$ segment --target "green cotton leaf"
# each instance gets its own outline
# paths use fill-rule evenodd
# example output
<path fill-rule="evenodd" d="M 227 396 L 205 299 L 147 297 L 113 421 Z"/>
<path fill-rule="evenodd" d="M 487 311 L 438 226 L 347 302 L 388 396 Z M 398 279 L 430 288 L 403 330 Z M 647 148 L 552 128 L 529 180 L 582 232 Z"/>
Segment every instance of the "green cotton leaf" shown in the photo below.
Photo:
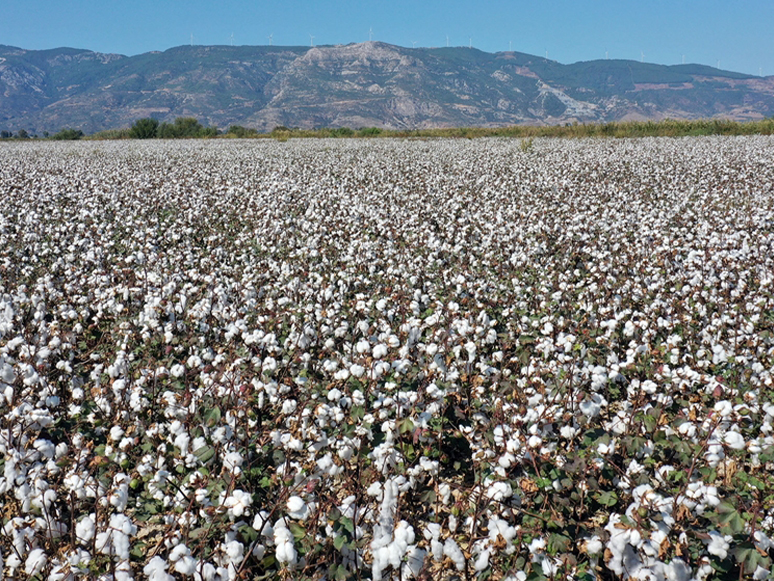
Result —
<path fill-rule="evenodd" d="M 572 543 L 570 538 L 565 535 L 557 533 L 553 533 L 548 536 L 547 547 L 550 554 L 554 554 L 569 551 Z"/>
<path fill-rule="evenodd" d="M 193 529 L 189 533 L 189 538 L 196 539 L 198 539 L 202 537 L 207 534 L 208 527 L 201 527 Z"/>
<path fill-rule="evenodd" d="M 409 418 L 405 418 L 399 422 L 398 426 L 400 434 L 411 432 L 414 430 L 414 424 Z"/>
<path fill-rule="evenodd" d="M 196 458 L 202 463 L 206 463 L 212 459 L 215 455 L 215 447 L 208 445 L 203 446 L 203 447 L 196 449 L 193 453 Z"/>
<path fill-rule="evenodd" d="M 743 517 L 737 510 L 735 506 L 728 502 L 723 502 L 718 505 L 713 514 L 707 515 L 720 526 L 722 532 L 734 534 L 742 533 L 745 529 L 745 521 Z"/>
<path fill-rule="evenodd" d="M 204 413 L 203 418 L 204 424 L 209 427 L 212 427 L 219 423 L 222 417 L 220 408 L 216 406 L 217 407 L 212 408 Z"/>
<path fill-rule="evenodd" d="M 350 414 L 353 420 L 358 421 L 362 419 L 365 415 L 365 411 L 363 406 L 352 406 Z"/>
<path fill-rule="evenodd" d="M 615 505 L 618 501 L 618 497 L 614 491 L 606 491 L 598 494 L 595 498 L 598 502 L 604 506 L 609 507 Z"/>
<path fill-rule="evenodd" d="M 339 521 L 342 525 L 350 534 L 354 534 L 354 524 L 352 520 L 348 517 L 342 515 L 339 519 Z"/>
<path fill-rule="evenodd" d="M 289 527 L 288 527 L 290 531 L 293 535 L 296 540 L 300 540 L 306 536 L 306 532 L 304 528 L 297 523 L 290 523 Z"/>
<path fill-rule="evenodd" d="M 745 573 L 750 574 L 755 571 L 759 563 L 763 558 L 752 543 L 748 542 L 742 542 L 732 551 L 737 562 L 744 569 Z"/>
<path fill-rule="evenodd" d="M 339 536 L 334 539 L 334 547 L 338 550 L 340 551 L 347 541 L 346 537 L 342 536 Z"/>
<path fill-rule="evenodd" d="M 338 565 L 335 570 L 333 576 L 336 581 L 345 581 L 348 579 L 349 575 L 346 568 L 342 565 Z"/>
<path fill-rule="evenodd" d="M 246 542 L 250 543 L 258 539 L 258 532 L 252 527 L 248 525 L 245 525 L 239 528 L 239 532 L 245 540 Z"/>

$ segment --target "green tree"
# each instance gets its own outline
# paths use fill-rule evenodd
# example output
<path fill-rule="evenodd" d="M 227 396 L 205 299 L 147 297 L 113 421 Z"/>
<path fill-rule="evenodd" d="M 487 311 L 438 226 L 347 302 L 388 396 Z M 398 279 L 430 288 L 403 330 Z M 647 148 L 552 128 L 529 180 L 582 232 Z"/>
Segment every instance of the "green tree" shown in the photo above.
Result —
<path fill-rule="evenodd" d="M 83 131 L 69 128 L 66 128 L 61 130 L 55 134 L 51 136 L 51 139 L 56 140 L 76 140 L 81 139 L 84 135 Z"/>
<path fill-rule="evenodd" d="M 28 133 L 25 129 L 19 129 L 17 133 L 17 137 L 20 139 L 25 139 L 29 138 L 29 134 Z"/>
<path fill-rule="evenodd" d="M 157 136 L 159 125 L 159 121 L 152 118 L 144 118 L 136 121 L 132 126 L 130 130 L 130 137 L 136 139 L 147 139 L 154 138 Z"/>
<path fill-rule="evenodd" d="M 196 118 L 190 117 L 178 117 L 172 124 L 166 123 L 162 123 L 158 128 L 158 137 L 165 138 L 186 138 L 209 137 L 217 135 L 217 128 L 213 127 L 203 127 Z"/>
<path fill-rule="evenodd" d="M 226 134 L 239 138 L 243 138 L 255 136 L 258 134 L 257 130 L 252 128 L 247 128 L 242 126 L 236 125 L 231 125 L 228 130 Z"/>

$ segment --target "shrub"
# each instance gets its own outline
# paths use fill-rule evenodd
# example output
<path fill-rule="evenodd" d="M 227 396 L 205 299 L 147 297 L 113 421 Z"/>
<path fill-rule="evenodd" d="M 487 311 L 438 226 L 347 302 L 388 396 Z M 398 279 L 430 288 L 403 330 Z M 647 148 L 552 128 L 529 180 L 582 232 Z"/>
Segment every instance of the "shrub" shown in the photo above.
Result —
<path fill-rule="evenodd" d="M 217 128 L 213 127 L 204 127 L 196 118 L 190 117 L 179 117 L 171 124 L 167 123 L 163 123 L 158 127 L 157 136 L 161 138 L 191 138 L 212 137 L 217 135 Z"/>
<path fill-rule="evenodd" d="M 226 133 L 226 135 L 233 137 L 240 138 L 244 138 L 257 136 L 258 134 L 257 130 L 253 128 L 247 128 L 242 126 L 236 125 L 231 125 Z"/>
<path fill-rule="evenodd" d="M 159 126 L 159 121 L 152 118 L 144 118 L 136 121 L 130 129 L 130 137 L 137 139 L 145 139 L 156 138 Z"/>
<path fill-rule="evenodd" d="M 341 128 L 336 128 L 331 131 L 331 137 L 351 137 L 356 133 L 351 128 L 345 127 L 339 127 Z"/>
<path fill-rule="evenodd" d="M 81 139 L 84 135 L 83 131 L 76 129 L 69 128 L 61 129 L 61 130 L 55 134 L 51 136 L 51 139 L 56 140 L 77 140 Z"/>
<path fill-rule="evenodd" d="M 367 128 L 362 128 L 358 131 L 358 135 L 362 137 L 374 137 L 379 135 L 382 133 L 382 129 L 375 127 L 365 127 Z"/>

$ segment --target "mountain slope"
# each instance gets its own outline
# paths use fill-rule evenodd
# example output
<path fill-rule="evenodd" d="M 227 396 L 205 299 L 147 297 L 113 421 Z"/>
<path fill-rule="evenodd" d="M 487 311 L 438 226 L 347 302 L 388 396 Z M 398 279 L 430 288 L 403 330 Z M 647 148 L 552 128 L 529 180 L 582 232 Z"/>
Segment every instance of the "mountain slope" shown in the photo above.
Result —
<path fill-rule="evenodd" d="M 591 122 L 637 119 L 724 117 L 741 120 L 774 116 L 774 77 L 760 78 L 699 65 L 667 66 L 621 60 L 590 61 L 567 65 L 518 52 L 487 53 L 471 48 L 404 48 L 376 42 L 339 46 L 309 47 L 185 46 L 131 57 L 65 48 L 34 52 L 0 45 L 0 129 L 40 132 L 75 126 L 87 132 L 127 126 L 140 117 L 152 116 L 167 122 L 179 116 L 195 116 L 205 123 L 224 127 L 235 123 L 268 131 L 278 125 L 305 127 L 336 126 L 377 126 L 395 128 Z"/>

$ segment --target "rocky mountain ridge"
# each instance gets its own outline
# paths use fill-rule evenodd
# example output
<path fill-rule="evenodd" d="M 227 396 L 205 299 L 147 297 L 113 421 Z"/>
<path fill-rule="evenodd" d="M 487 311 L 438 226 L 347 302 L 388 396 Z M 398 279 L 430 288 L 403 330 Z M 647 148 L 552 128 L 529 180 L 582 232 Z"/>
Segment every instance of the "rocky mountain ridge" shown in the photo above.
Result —
<path fill-rule="evenodd" d="M 466 47 L 440 48 L 404 48 L 375 41 L 357 44 L 313 47 L 245 46 L 185 46 L 130 57 L 68 48 L 34 51 L 0 45 L 0 128 L 15 131 L 22 128 L 34 133 L 72 127 L 88 132 L 129 126 L 135 119 L 151 116 L 167 122 L 179 116 L 194 116 L 207 124 L 222 127 L 237 124 L 268 131 L 279 125 L 294 127 L 360 127 L 409 128 L 559 124 L 672 118 L 685 119 L 720 117 L 738 120 L 754 120 L 774 115 L 774 77 L 758 77 L 697 65 L 659 65 L 623 60 L 602 60 L 565 64 L 518 52 L 488 53 Z"/>

